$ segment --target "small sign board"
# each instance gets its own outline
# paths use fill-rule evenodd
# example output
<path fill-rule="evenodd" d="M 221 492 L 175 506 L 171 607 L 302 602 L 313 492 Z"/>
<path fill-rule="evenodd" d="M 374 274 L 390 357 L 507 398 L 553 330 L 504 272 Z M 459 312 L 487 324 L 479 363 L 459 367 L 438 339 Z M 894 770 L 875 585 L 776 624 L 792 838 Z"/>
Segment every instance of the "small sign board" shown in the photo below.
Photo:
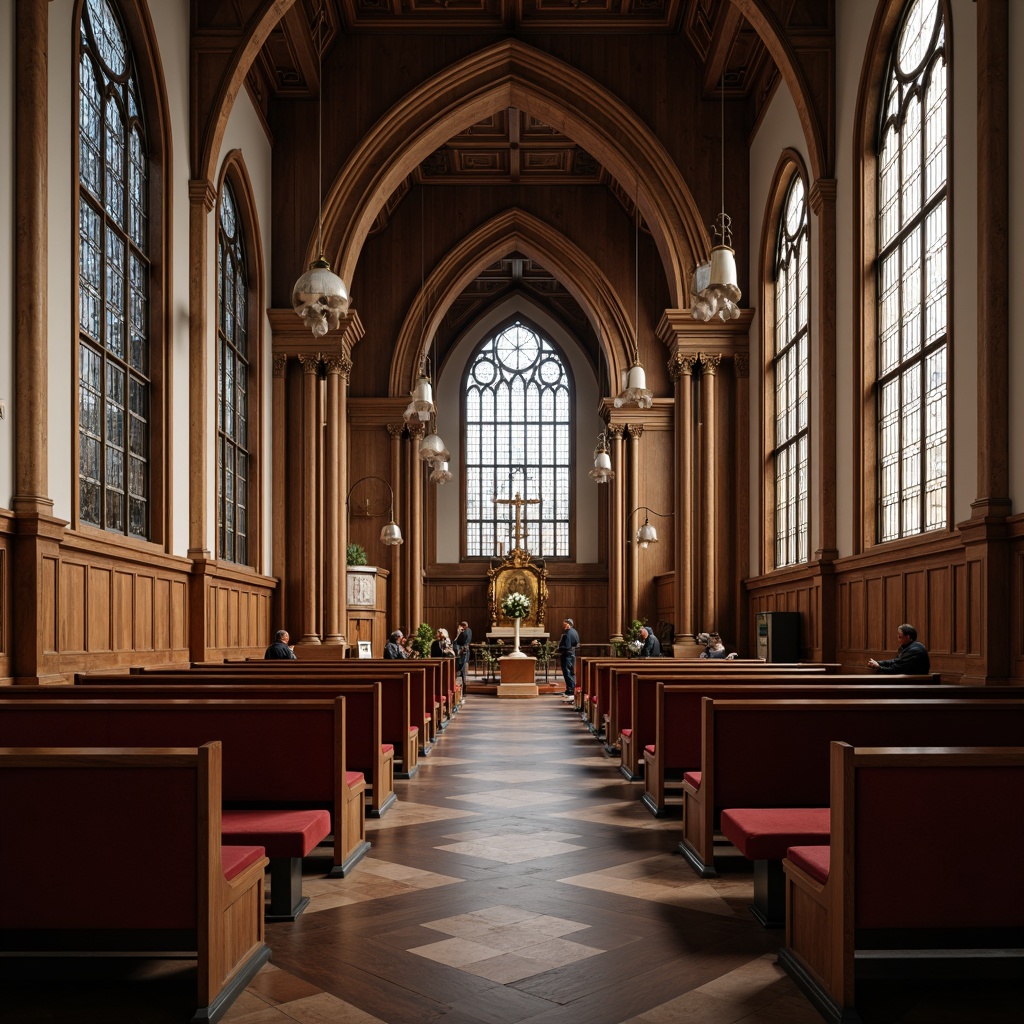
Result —
<path fill-rule="evenodd" d="M 373 657 L 372 652 L 372 646 L 371 641 L 365 640 L 357 641 L 358 651 L 358 657 L 361 659 Z"/>

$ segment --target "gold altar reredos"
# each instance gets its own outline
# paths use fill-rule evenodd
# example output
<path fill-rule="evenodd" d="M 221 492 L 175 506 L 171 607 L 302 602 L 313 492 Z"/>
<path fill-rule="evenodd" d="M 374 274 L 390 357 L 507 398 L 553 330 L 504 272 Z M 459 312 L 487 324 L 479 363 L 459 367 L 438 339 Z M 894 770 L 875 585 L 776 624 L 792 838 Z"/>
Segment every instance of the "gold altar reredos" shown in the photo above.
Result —
<path fill-rule="evenodd" d="M 501 611 L 501 605 L 508 593 L 519 592 L 525 594 L 530 602 L 530 614 L 521 620 L 521 627 L 531 627 L 543 630 L 548 596 L 547 571 L 542 564 L 534 563 L 529 553 L 521 547 L 514 547 L 502 561 L 488 569 L 488 598 L 492 627 L 513 626 L 515 622 Z"/>

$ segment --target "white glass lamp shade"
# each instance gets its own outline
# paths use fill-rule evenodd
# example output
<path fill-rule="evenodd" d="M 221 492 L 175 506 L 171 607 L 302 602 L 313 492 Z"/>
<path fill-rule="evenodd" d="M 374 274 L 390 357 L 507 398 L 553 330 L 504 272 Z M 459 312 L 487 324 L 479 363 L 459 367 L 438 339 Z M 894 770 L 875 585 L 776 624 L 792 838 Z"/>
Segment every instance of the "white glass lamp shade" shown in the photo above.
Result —
<path fill-rule="evenodd" d="M 706 322 L 715 316 L 724 321 L 737 318 L 740 312 L 738 303 L 742 295 L 738 283 L 734 250 L 727 245 L 722 244 L 712 247 L 710 262 L 699 266 L 694 276 L 692 316 L 696 319 Z"/>
<path fill-rule="evenodd" d="M 386 546 L 397 546 L 403 544 L 403 538 L 399 527 L 392 518 L 382 529 L 380 536 L 381 543 Z"/>
<path fill-rule="evenodd" d="M 433 463 L 447 461 L 450 453 L 446 448 L 442 439 L 436 433 L 432 433 L 424 437 L 419 448 L 419 456 L 421 460 Z"/>
<path fill-rule="evenodd" d="M 652 392 L 646 388 L 646 378 L 643 366 L 637 361 L 631 366 L 626 374 L 622 390 L 614 399 L 614 406 L 619 409 L 624 405 L 636 405 L 642 409 L 651 407 L 653 402 Z"/>
<path fill-rule="evenodd" d="M 412 400 L 404 412 L 404 418 L 407 423 L 417 420 L 421 422 L 427 422 L 436 410 L 433 402 L 431 380 L 422 374 L 418 379 L 411 395 Z"/>
<path fill-rule="evenodd" d="M 430 481 L 442 485 L 448 482 L 452 479 L 452 474 L 449 469 L 449 465 L 447 461 L 439 461 L 432 463 L 433 467 L 429 477 Z"/>
<path fill-rule="evenodd" d="M 655 527 L 646 520 L 637 533 L 637 542 L 639 546 L 646 549 L 650 543 L 656 543 L 658 539 Z"/>
<path fill-rule="evenodd" d="M 603 483 L 607 482 L 614 477 L 614 472 L 612 469 L 610 457 L 607 451 L 599 450 L 595 453 L 594 466 L 589 475 L 598 483 Z"/>
<path fill-rule="evenodd" d="M 298 279 L 293 288 L 293 306 L 297 314 L 304 319 L 315 337 L 322 337 L 330 330 L 337 328 L 348 309 L 350 300 L 348 290 L 342 279 L 332 272 L 329 264 L 322 255 L 311 265 L 309 270 Z"/>

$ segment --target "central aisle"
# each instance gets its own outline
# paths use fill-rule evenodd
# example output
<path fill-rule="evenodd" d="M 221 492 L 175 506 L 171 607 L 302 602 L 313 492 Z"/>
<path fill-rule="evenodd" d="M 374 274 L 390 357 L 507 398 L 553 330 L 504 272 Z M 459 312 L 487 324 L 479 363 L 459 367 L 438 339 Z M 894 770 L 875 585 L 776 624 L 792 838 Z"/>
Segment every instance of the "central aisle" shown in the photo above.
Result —
<path fill-rule="evenodd" d="M 821 1019 L 774 961 L 781 933 L 762 929 L 746 909 L 753 890 L 749 872 L 701 881 L 677 853 L 679 822 L 654 820 L 641 804 L 639 785 L 627 783 L 573 710 L 553 696 L 515 702 L 471 695 L 412 780 L 397 782 L 398 803 L 380 820 L 367 824 L 372 851 L 345 880 L 331 880 L 307 872 L 304 888 L 312 903 L 298 921 L 266 928 L 274 959 L 224 1017 L 229 1024 L 383 1021 L 387 1024 L 557 1022 L 568 1024 L 618 1024 L 622 1022 L 734 1021 L 815 1024 Z M 311 858 L 306 870 L 325 870 L 322 858 Z"/>

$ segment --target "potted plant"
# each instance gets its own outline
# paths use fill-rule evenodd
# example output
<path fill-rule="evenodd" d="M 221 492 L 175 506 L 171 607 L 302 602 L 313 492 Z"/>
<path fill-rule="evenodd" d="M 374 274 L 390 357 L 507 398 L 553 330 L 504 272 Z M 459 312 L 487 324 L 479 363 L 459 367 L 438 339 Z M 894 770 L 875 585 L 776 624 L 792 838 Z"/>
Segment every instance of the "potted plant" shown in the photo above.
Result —
<path fill-rule="evenodd" d="M 643 623 L 639 619 L 634 619 L 629 628 L 624 634 L 622 641 L 611 641 L 617 657 L 633 657 L 637 655 L 642 645 L 639 635 L 640 631 L 643 627 Z"/>
<path fill-rule="evenodd" d="M 363 566 L 367 565 L 367 557 L 366 552 L 362 545 L 355 543 L 349 543 L 347 547 L 347 565 L 352 566 Z"/>
<path fill-rule="evenodd" d="M 409 645 L 418 657 L 425 658 L 429 657 L 431 646 L 433 642 L 435 631 L 428 623 L 421 623 L 416 630 L 409 638 Z"/>
<path fill-rule="evenodd" d="M 528 615 L 531 607 L 529 598 L 523 593 L 516 591 L 506 595 L 501 606 L 502 612 L 508 617 L 514 619 L 514 649 L 509 657 L 527 657 L 520 649 L 520 620 Z"/>

